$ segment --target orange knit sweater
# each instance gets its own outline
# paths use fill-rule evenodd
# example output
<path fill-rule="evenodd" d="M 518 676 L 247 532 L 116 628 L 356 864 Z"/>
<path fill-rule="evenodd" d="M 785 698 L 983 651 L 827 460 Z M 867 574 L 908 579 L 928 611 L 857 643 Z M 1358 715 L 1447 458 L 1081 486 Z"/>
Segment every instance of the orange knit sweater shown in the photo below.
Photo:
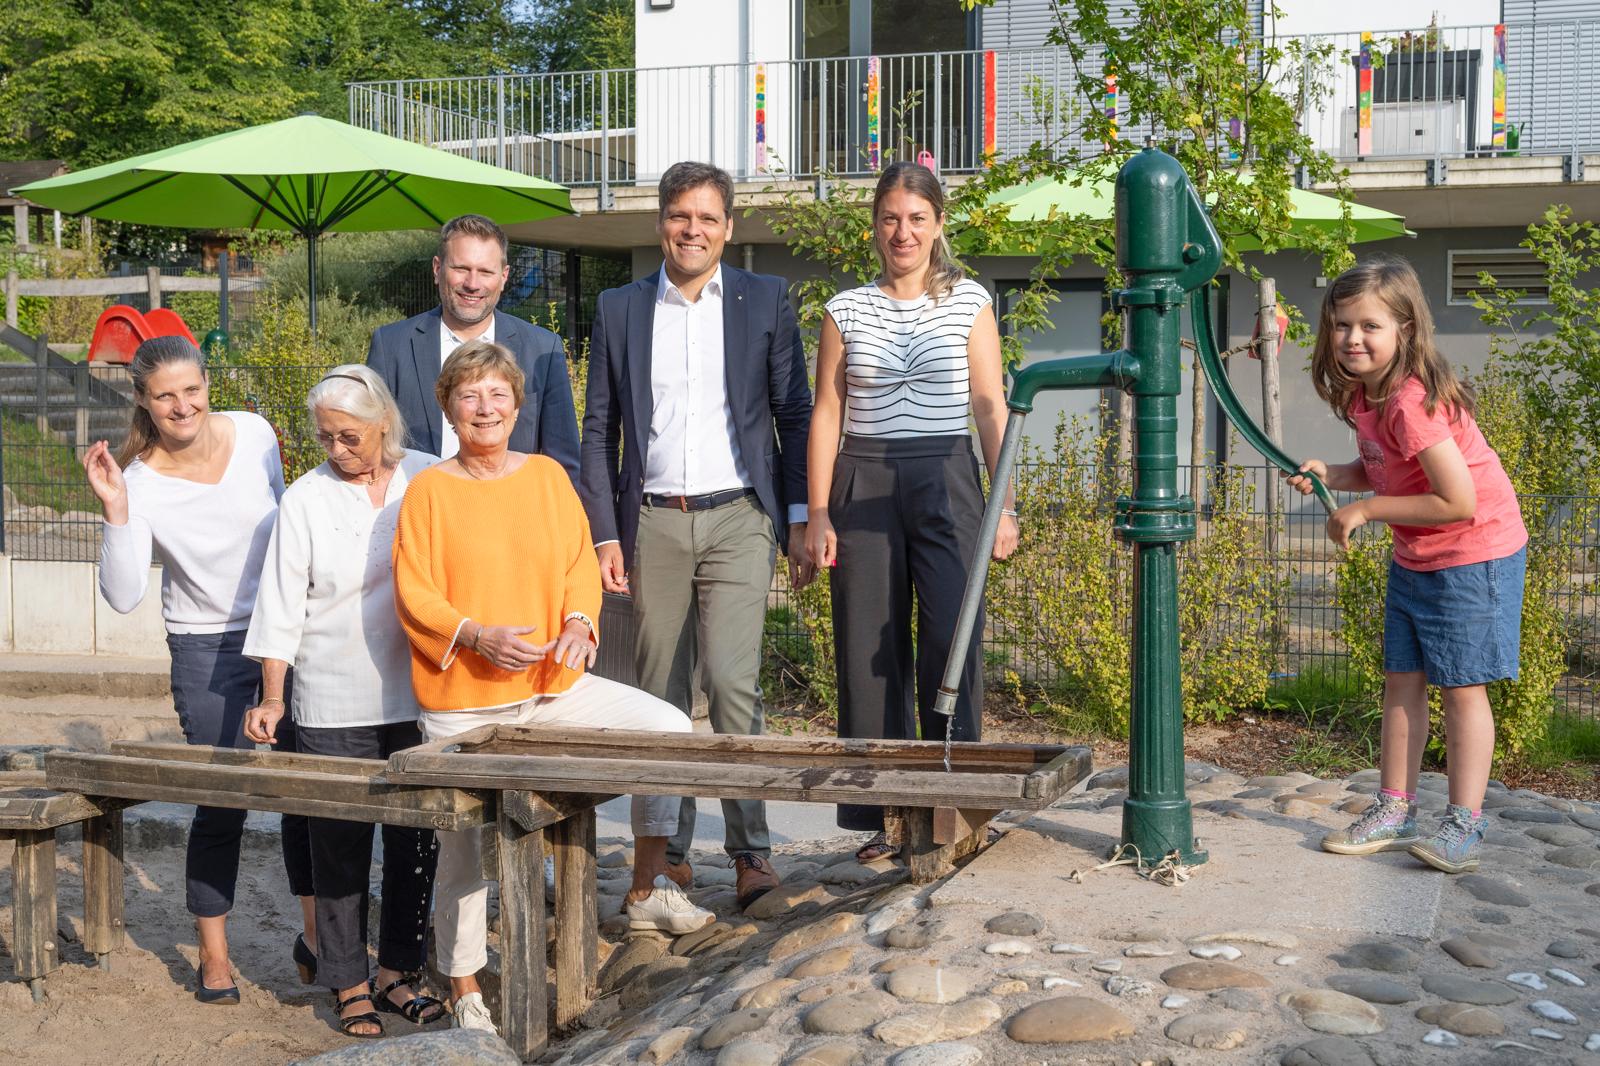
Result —
<path fill-rule="evenodd" d="M 538 628 L 520 639 L 542 645 L 556 638 L 571 611 L 597 621 L 602 601 L 599 569 L 585 513 L 564 469 L 550 458 L 531 454 L 517 471 L 493 481 L 468 480 L 433 467 L 417 475 L 408 487 L 400 509 L 394 549 L 395 596 L 399 618 L 411 642 L 413 687 L 419 704 L 428 711 L 460 711 L 502 706 L 566 691 L 582 674 L 556 663 L 553 655 L 521 672 L 503 671 L 458 642 L 465 622 Z"/>

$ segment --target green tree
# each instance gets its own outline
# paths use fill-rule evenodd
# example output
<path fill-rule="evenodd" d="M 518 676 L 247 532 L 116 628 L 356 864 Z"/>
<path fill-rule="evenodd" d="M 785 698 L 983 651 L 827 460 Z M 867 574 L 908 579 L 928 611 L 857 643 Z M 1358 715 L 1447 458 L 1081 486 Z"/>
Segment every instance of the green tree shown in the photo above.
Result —
<path fill-rule="evenodd" d="M 539 72 L 623 69 L 633 67 L 635 61 L 634 0 L 530 0 L 530 20 L 533 24 L 532 43 L 536 58 L 532 70 Z"/>
<path fill-rule="evenodd" d="M 0 9 L 0 154 L 12 158 L 61 158 L 80 168 L 195 138 L 310 111 L 341 118 L 346 111 L 344 83 L 355 80 L 485 74 L 533 68 L 539 57 L 533 24 L 518 0 L 51 0 L 32 0 Z"/>

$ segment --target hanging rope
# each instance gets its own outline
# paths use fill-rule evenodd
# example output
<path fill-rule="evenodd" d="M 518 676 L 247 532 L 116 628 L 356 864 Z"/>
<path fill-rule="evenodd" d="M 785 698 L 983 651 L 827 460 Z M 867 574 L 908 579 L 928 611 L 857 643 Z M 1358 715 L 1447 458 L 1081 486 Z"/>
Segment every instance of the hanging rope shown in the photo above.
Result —
<path fill-rule="evenodd" d="M 1219 358 L 1225 360 L 1234 355 L 1251 351 L 1259 347 L 1263 341 L 1261 337 L 1219 352 Z M 1197 352 L 1197 344 L 1192 340 L 1183 338 L 1180 342 L 1181 347 L 1192 352 Z"/>
<path fill-rule="evenodd" d="M 1067 878 L 1074 883 L 1082 884 L 1086 875 L 1119 866 L 1134 866 L 1137 875 L 1166 887 L 1179 887 L 1193 876 L 1191 868 L 1180 861 L 1180 852 L 1175 849 L 1166 854 L 1159 862 L 1147 866 L 1137 847 L 1130 842 L 1119 846 L 1109 860 L 1087 870 L 1073 870 Z"/>

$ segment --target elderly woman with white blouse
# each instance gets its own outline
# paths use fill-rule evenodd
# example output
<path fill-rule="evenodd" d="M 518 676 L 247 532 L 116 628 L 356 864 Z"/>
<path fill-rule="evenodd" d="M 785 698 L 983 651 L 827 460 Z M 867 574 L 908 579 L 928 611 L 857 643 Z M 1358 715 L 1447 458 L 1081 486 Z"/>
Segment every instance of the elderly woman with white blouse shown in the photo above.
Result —
<path fill-rule="evenodd" d="M 409 643 L 396 614 L 391 557 L 399 505 L 412 476 L 437 461 L 434 456 L 406 449 L 403 416 L 379 375 L 362 365 L 343 365 L 328 373 L 308 394 L 307 405 L 328 461 L 298 479 L 283 493 L 243 653 L 261 662 L 263 700 L 246 715 L 246 736 L 270 745 L 285 712 L 283 679 L 293 665 L 292 716 L 303 753 L 377 759 L 422 742 L 411 683 Z M 438 849 L 432 831 L 383 825 L 383 892 L 376 985 L 369 981 L 366 934 L 373 827 L 367 823 L 311 818 L 310 835 L 317 933 L 315 946 L 297 940 L 294 953 L 304 981 L 319 981 L 334 991 L 342 1031 L 354 1037 L 382 1036 L 382 1020 L 370 1005 L 423 1025 L 445 1017 L 443 1003 L 418 992 Z"/>

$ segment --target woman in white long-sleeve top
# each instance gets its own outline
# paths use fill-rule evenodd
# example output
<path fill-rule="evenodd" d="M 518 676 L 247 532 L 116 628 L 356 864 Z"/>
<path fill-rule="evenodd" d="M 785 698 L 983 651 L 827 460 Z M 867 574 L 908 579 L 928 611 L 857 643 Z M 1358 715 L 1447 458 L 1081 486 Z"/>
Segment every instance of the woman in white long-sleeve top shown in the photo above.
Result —
<path fill-rule="evenodd" d="M 87 476 L 104 512 L 99 582 L 102 595 L 120 613 L 132 611 L 144 597 L 153 560 L 162 562 L 161 595 L 171 657 L 171 686 L 181 726 L 189 743 L 249 749 L 243 730 L 245 712 L 258 701 L 260 667 L 241 653 L 261 568 L 283 490 L 283 474 L 276 435 L 270 425 L 252 412 L 210 412 L 207 374 L 200 351 L 185 338 L 160 337 L 141 343 L 129 367 L 136 402 L 127 441 L 114 459 L 105 441 L 94 444 L 83 458 Z M 190 830 L 186 866 L 186 904 L 196 918 L 199 952 L 196 996 L 205 1003 L 239 1003 L 229 964 L 225 920 L 233 905 L 245 810 L 198 807 Z M 292 892 L 300 897 L 308 933 L 312 933 L 311 872 L 304 817 L 283 817 L 283 852 Z M 293 751 L 292 736 L 279 743 Z"/>
<path fill-rule="evenodd" d="M 306 404 L 328 461 L 296 480 L 282 496 L 243 652 L 261 663 L 264 699 L 246 715 L 247 738 L 274 744 L 285 714 L 284 678 L 293 666 L 292 719 L 301 752 L 375 760 L 420 743 L 419 712 L 410 681 L 410 645 L 396 612 L 391 558 L 400 503 L 412 476 L 436 462 L 436 456 L 404 448 L 405 422 L 382 378 L 362 364 L 336 367 L 311 389 Z M 309 835 L 316 896 L 317 951 L 295 945 L 302 976 L 333 989 L 342 1031 L 356 1037 L 380 1037 L 384 1025 L 372 1006 L 422 1025 L 445 1017 L 443 1004 L 417 990 L 426 960 L 425 936 L 438 854 L 433 831 L 383 825 L 383 886 L 376 989 L 369 983 L 367 918 L 374 826 L 366 823 L 312 817 Z"/>

